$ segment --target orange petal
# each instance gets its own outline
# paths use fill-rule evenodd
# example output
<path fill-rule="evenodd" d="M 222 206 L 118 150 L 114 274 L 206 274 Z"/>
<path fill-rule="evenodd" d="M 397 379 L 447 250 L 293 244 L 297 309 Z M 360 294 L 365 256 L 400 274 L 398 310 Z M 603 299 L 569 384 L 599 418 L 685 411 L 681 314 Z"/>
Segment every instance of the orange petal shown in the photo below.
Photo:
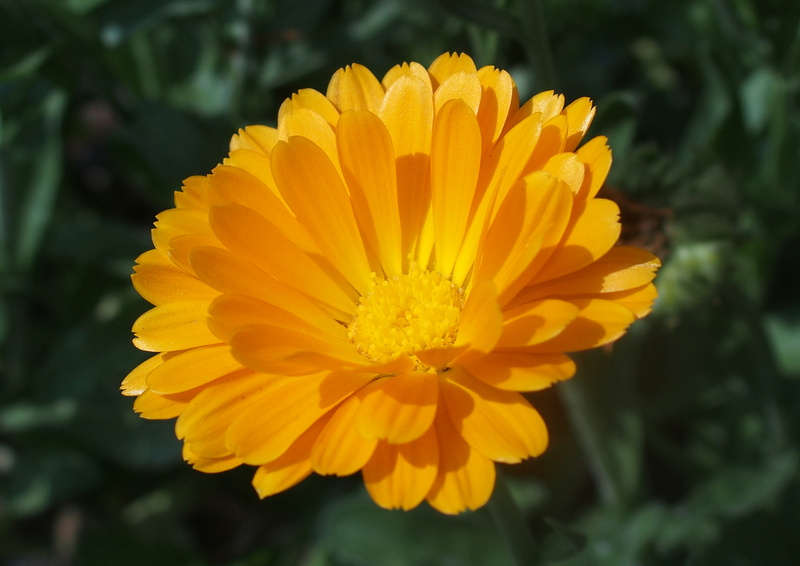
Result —
<path fill-rule="evenodd" d="M 356 420 L 357 431 L 365 438 L 384 440 L 391 444 L 403 444 L 415 440 L 428 431 L 432 424 L 436 412 L 438 396 L 438 379 L 435 373 L 414 372 L 391 376 L 374 382 L 365 388 L 364 395 Z"/>
<path fill-rule="evenodd" d="M 585 97 L 573 101 L 561 112 L 568 117 L 568 134 L 564 150 L 568 152 L 574 151 L 577 147 L 591 124 L 596 111 L 596 109 L 589 98 Z"/>
<path fill-rule="evenodd" d="M 434 60 L 428 69 L 433 85 L 434 89 L 438 88 L 448 77 L 459 72 L 474 73 L 478 70 L 470 56 L 462 52 L 460 55 L 444 53 Z"/>
<path fill-rule="evenodd" d="M 495 351 L 473 362 L 465 364 L 465 369 L 471 374 L 487 384 L 500 389 L 514 391 L 538 391 L 549 387 L 558 381 L 568 379 L 574 375 L 576 368 L 574 362 L 566 356 L 561 354 L 547 355 L 535 355 L 513 352 Z"/>
<path fill-rule="evenodd" d="M 378 439 L 368 439 L 361 436 L 356 430 L 356 416 L 360 408 L 362 393 L 352 396 L 335 410 L 334 414 L 317 440 L 313 448 L 311 456 L 312 466 L 315 472 L 322 475 L 331 475 L 344 476 L 352 474 L 361 469 L 372 456 L 378 443 Z"/>
<path fill-rule="evenodd" d="M 496 290 L 492 281 L 486 280 L 474 287 L 467 298 L 460 318 L 458 335 L 454 347 L 469 345 L 469 350 L 455 360 L 455 363 L 463 363 L 466 357 L 475 357 L 470 352 L 485 354 L 492 350 L 498 342 L 502 331 L 503 317 L 498 304 Z"/>
<path fill-rule="evenodd" d="M 427 69 L 418 63 L 413 62 L 400 65 L 396 65 L 387 72 L 382 80 L 382 85 L 387 92 L 393 84 L 400 78 L 406 76 L 413 76 L 419 78 L 429 86 L 428 90 L 432 92 L 431 79 Z"/>
<path fill-rule="evenodd" d="M 172 394 L 190 390 L 207 384 L 227 374 L 243 369 L 242 365 L 234 359 L 227 344 L 219 344 L 204 347 L 194 348 L 165 359 L 164 363 L 153 369 L 147 377 L 147 385 L 153 392 L 161 394 Z"/>
<path fill-rule="evenodd" d="M 487 155 L 500 136 L 510 111 L 517 111 L 516 107 L 512 108 L 516 103 L 514 95 L 514 81 L 507 72 L 490 66 L 486 66 L 478 70 L 477 74 L 482 90 L 480 105 L 478 110 L 477 117 L 481 131 L 483 143 L 483 153 Z"/>
<path fill-rule="evenodd" d="M 311 472 L 310 456 L 312 448 L 318 437 L 328 421 L 329 415 L 321 418 L 302 434 L 282 456 L 275 460 L 259 467 L 253 478 L 252 483 L 260 498 L 266 497 L 286 490 L 295 485 L 307 477 Z"/>
<path fill-rule="evenodd" d="M 465 441 L 454 427 L 445 410 L 438 412 L 436 422 L 436 429 L 440 450 L 440 454 L 438 474 L 426 498 L 429 504 L 442 513 L 453 515 L 468 509 L 474 510 L 480 508 L 487 502 L 493 491 L 496 475 L 494 462 L 474 449 Z"/>
<path fill-rule="evenodd" d="M 163 363 L 164 359 L 164 353 L 159 353 L 149 358 L 140 364 L 126 376 L 121 385 L 122 394 L 126 396 L 136 396 L 140 395 L 147 389 L 147 385 L 146 381 L 147 377 L 151 371 Z"/>
<path fill-rule="evenodd" d="M 273 172 L 279 189 L 299 220 L 309 231 L 325 255 L 338 270 L 362 295 L 366 293 L 371 283 L 369 263 L 344 184 L 330 161 L 321 149 L 310 141 L 301 137 L 293 137 L 287 142 L 280 142 L 275 146 L 272 156 Z"/>
<path fill-rule="evenodd" d="M 224 245 L 276 279 L 303 292 L 317 301 L 346 313 L 354 312 L 354 297 L 350 297 L 340 285 L 332 279 L 328 275 L 321 267 L 283 235 L 278 228 L 248 208 L 235 204 L 213 207 L 209 216 L 212 227 Z"/>
<path fill-rule="evenodd" d="M 135 399 L 133 407 L 135 412 L 139 413 L 142 418 L 158 420 L 175 418 L 181 414 L 188 404 L 189 399 L 183 396 L 162 396 L 147 390 L 140 395 Z"/>
<path fill-rule="evenodd" d="M 559 300 L 549 299 L 523 304 L 503 312 L 503 320 L 502 334 L 498 343 L 499 348 L 514 348 L 538 344 L 549 340 L 563 331 L 579 314 L 579 307 L 570 302 Z"/>
<path fill-rule="evenodd" d="M 292 313 L 318 328 L 324 329 L 333 334 L 341 327 L 332 316 L 347 320 L 353 315 L 330 307 L 324 309 L 299 290 L 280 282 L 241 257 L 227 250 L 208 247 L 194 249 L 190 257 L 192 264 L 199 276 L 211 286 L 225 294 L 241 294 L 255 298 Z M 355 304 L 349 309 L 355 313 Z"/>
<path fill-rule="evenodd" d="M 395 445 L 380 440 L 371 458 L 362 471 L 364 482 L 369 493 L 375 503 L 386 509 L 400 508 L 404 510 L 409 510 L 419 505 L 428 493 L 436 477 L 439 458 L 439 448 L 435 431 L 432 426 L 423 436 L 407 444 Z"/>
<path fill-rule="evenodd" d="M 460 100 L 476 114 L 479 112 L 482 91 L 480 81 L 476 73 L 458 72 L 448 77 L 434 92 L 434 104 L 435 112 L 437 115 L 445 104 L 453 100 Z"/>
<path fill-rule="evenodd" d="M 644 250 L 627 246 L 617 246 L 612 248 L 602 257 L 585 267 L 567 275 L 525 288 L 515 299 L 515 303 L 527 302 L 549 296 L 558 297 L 574 295 L 606 294 L 641 287 L 654 279 L 656 270 L 661 266 L 659 258 Z"/>
<path fill-rule="evenodd" d="M 497 462 L 515 463 L 530 456 L 538 456 L 546 449 L 548 442 L 547 429 L 539 413 L 518 393 L 496 389 L 468 374 L 463 368 L 456 367 L 442 375 L 441 389 L 449 415 L 456 429 L 471 446 L 485 456 Z"/>
<path fill-rule="evenodd" d="M 291 98 L 286 100 L 283 104 L 290 103 L 290 113 L 300 108 L 308 109 L 313 111 L 324 119 L 332 127 L 336 127 L 339 117 L 339 113 L 327 97 L 320 92 L 313 89 L 301 89 L 296 93 L 292 94 Z M 282 105 L 278 115 L 279 124 L 285 113 L 283 105 Z"/>
<path fill-rule="evenodd" d="M 611 301 L 598 299 L 576 299 L 569 301 L 580 309 L 579 316 L 554 338 L 526 349 L 529 353 L 549 353 L 572 352 L 594 348 L 616 340 L 623 335 L 628 327 L 635 319 L 631 311 L 623 306 Z"/>
<path fill-rule="evenodd" d="M 550 173 L 562 180 L 568 185 L 573 194 L 578 194 L 584 181 L 585 171 L 585 165 L 575 153 L 560 153 L 550 158 L 544 165 L 542 170 Z"/>
<path fill-rule="evenodd" d="M 136 335 L 133 345 L 142 350 L 158 352 L 181 350 L 220 342 L 211 332 L 207 323 L 209 300 L 197 300 L 177 303 L 171 303 L 156 307 L 146 312 L 137 319 L 133 326 L 133 331 Z"/>
<path fill-rule="evenodd" d="M 586 167 L 586 171 L 584 181 L 579 194 L 579 197 L 587 199 L 594 198 L 604 183 L 610 169 L 612 161 L 611 149 L 607 146 L 607 138 L 604 136 L 598 136 L 589 141 L 578 149 L 577 154 L 578 158 L 583 161 Z"/>
<path fill-rule="evenodd" d="M 234 357 L 247 367 L 266 373 L 293 375 L 304 375 L 325 369 L 340 369 L 361 367 L 365 361 L 352 344 L 317 334 L 313 336 L 304 332 L 267 324 L 252 324 L 241 328 L 234 333 L 230 341 Z"/>
<path fill-rule="evenodd" d="M 362 109 L 377 113 L 383 99 L 384 89 L 369 69 L 359 64 L 354 64 L 343 69 L 336 70 L 329 83 L 326 96 L 341 113 L 351 109 Z"/>
<path fill-rule="evenodd" d="M 430 205 L 429 159 L 434 111 L 430 85 L 415 76 L 401 76 L 393 82 L 387 91 L 379 112 L 380 117 L 387 127 L 391 137 L 396 159 L 397 189 L 398 205 L 402 230 L 402 259 L 406 262 L 406 257 L 413 252 L 422 226 L 424 215 Z"/>
<path fill-rule="evenodd" d="M 232 453 L 225 443 L 225 435 L 230 423 L 252 405 L 266 402 L 261 391 L 274 391 L 290 378 L 264 375 L 246 371 L 223 378 L 208 385 L 193 398 L 178 418 L 175 428 L 176 435 L 190 444 L 193 452 L 205 458 L 220 458 Z"/>
<path fill-rule="evenodd" d="M 545 163 L 553 156 L 563 152 L 565 149 L 566 139 L 568 131 L 568 122 L 565 115 L 559 115 L 543 122 L 542 130 L 535 149 L 525 169 L 523 174 L 527 174 L 534 171 L 541 170 Z"/>
<path fill-rule="evenodd" d="M 168 303 L 216 298 L 219 293 L 196 277 L 178 269 L 173 265 L 167 266 L 144 264 L 133 267 L 135 272 L 131 277 L 135 289 L 144 299 L 156 306 Z"/>
<path fill-rule="evenodd" d="M 612 201 L 604 199 L 592 199 L 582 205 L 584 209 L 573 210 L 573 219 L 566 231 L 566 236 L 550 256 L 547 262 L 529 283 L 534 284 L 559 277 L 578 270 L 597 260 L 610 250 L 619 237 L 621 229 L 619 221 L 619 207 Z"/>
<path fill-rule="evenodd" d="M 603 298 L 614 301 L 628 309 L 635 315 L 637 319 L 644 317 L 652 311 L 652 305 L 658 295 L 655 285 L 651 283 L 640 288 L 605 294 Z"/>
<path fill-rule="evenodd" d="M 208 458 L 198 455 L 193 452 L 188 444 L 184 444 L 182 451 L 183 458 L 196 470 L 206 473 L 218 473 L 230 470 L 241 465 L 242 460 L 232 455 L 229 455 L 218 458 Z"/>
<path fill-rule="evenodd" d="M 435 117 L 431 151 L 431 187 L 436 257 L 436 270 L 447 277 L 451 274 L 466 231 L 468 217 L 471 207 L 479 171 L 481 144 L 479 127 L 473 113 L 462 100 L 454 100 L 447 103 Z"/>
<path fill-rule="evenodd" d="M 377 254 L 386 275 L 391 278 L 400 274 L 402 270 L 400 218 L 399 214 L 394 151 L 390 134 L 383 122 L 372 112 L 352 110 L 343 114 L 336 132 L 339 157 L 350 192 L 355 214 L 365 240 Z"/>
<path fill-rule="evenodd" d="M 546 122 L 562 112 L 565 97 L 561 94 L 557 95 L 551 90 L 539 93 L 527 101 L 522 107 L 517 110 L 507 122 L 504 129 L 504 134 L 526 118 L 536 113 L 540 113 L 542 122 Z"/>
<path fill-rule="evenodd" d="M 226 442 L 230 450 L 249 464 L 258 465 L 274 461 L 286 452 L 292 444 L 317 420 L 372 379 L 370 374 L 335 373 L 324 372 L 315 375 L 293 378 L 284 382 L 276 390 L 267 392 L 261 397 L 265 402 L 254 405 L 239 415 L 228 428 Z"/>

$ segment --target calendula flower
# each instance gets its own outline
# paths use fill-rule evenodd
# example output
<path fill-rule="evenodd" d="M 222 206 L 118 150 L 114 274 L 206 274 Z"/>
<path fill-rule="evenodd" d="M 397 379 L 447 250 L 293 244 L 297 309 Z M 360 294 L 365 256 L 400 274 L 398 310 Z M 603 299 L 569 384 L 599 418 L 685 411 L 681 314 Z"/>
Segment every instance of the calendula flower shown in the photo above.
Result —
<path fill-rule="evenodd" d="M 443 54 L 427 69 L 416 63 L 395 66 L 379 82 L 367 68 L 356 64 L 334 73 L 326 94 L 303 89 L 281 105 L 277 128 L 251 125 L 232 137 L 229 156 L 206 177 L 190 177 L 175 195 L 175 207 L 158 215 L 153 234 L 155 248 L 138 257 L 133 283 L 141 295 L 156 306 L 135 321 L 136 347 L 156 353 L 123 381 L 124 394 L 138 396 L 133 407 L 147 419 L 177 418 L 176 433 L 184 442 L 184 458 L 198 470 L 217 473 L 246 463 L 258 467 L 252 482 L 261 497 L 285 490 L 312 473 L 343 476 L 361 471 L 368 493 L 381 507 L 411 509 L 425 500 L 442 513 L 456 513 L 484 505 L 494 488 L 495 462 L 512 463 L 543 453 L 549 441 L 544 421 L 520 392 L 535 392 L 574 375 L 575 364 L 563 353 L 597 347 L 618 339 L 635 319 L 647 314 L 657 293 L 651 282 L 659 262 L 650 252 L 615 245 L 620 232 L 617 205 L 596 197 L 612 163 L 605 137 L 596 137 L 578 148 L 595 112 L 586 97 L 564 107 L 564 96 L 545 91 L 521 106 L 510 74 L 488 66 L 477 70 L 469 56 Z"/>

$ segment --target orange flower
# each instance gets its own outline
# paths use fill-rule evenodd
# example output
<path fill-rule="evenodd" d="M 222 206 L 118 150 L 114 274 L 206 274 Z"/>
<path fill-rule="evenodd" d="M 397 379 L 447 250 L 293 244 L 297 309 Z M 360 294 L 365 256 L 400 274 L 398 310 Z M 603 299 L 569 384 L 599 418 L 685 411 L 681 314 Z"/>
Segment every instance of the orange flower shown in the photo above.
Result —
<path fill-rule="evenodd" d="M 489 66 L 478 70 L 469 56 L 443 54 L 427 69 L 416 63 L 393 67 L 380 81 L 358 64 L 335 72 L 326 94 L 303 89 L 280 107 L 277 128 L 250 126 L 232 137 L 229 157 L 207 177 L 190 177 L 175 198 L 176 208 L 160 213 L 153 235 L 154 249 L 138 257 L 133 283 L 141 295 L 156 306 L 135 321 L 136 347 L 158 353 L 135 369 L 123 382 L 124 394 L 138 396 L 133 408 L 146 418 L 174 418 L 186 460 L 202 472 L 221 472 L 243 463 L 258 466 L 253 482 L 261 497 L 283 491 L 312 473 L 346 475 L 361 471 L 370 496 L 382 507 L 410 509 L 425 500 L 444 514 L 482 507 L 493 491 L 496 462 L 514 463 L 543 452 L 549 440 L 543 420 L 521 393 L 539 390 L 572 376 L 576 367 L 564 353 L 592 348 L 617 340 L 634 320 L 647 314 L 657 293 L 651 282 L 660 262 L 644 250 L 614 246 L 620 232 L 617 205 L 596 197 L 612 162 L 605 138 L 595 138 L 576 150 L 595 112 L 586 97 L 563 108 L 563 96 L 544 91 L 521 106 L 510 74 Z"/>

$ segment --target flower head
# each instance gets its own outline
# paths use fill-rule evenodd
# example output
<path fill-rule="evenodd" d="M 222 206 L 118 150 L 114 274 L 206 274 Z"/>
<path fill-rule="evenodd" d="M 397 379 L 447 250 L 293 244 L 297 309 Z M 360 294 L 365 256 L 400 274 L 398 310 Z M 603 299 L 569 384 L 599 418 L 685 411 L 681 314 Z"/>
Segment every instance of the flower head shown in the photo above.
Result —
<path fill-rule="evenodd" d="M 564 107 L 564 96 L 544 91 L 521 106 L 510 74 L 492 67 L 477 69 L 469 56 L 443 54 L 427 69 L 416 63 L 395 66 L 380 82 L 362 65 L 336 71 L 325 94 L 303 89 L 281 105 L 277 128 L 250 126 L 232 137 L 229 156 L 206 177 L 190 177 L 175 197 L 176 207 L 160 214 L 152 236 L 155 248 L 138 257 L 133 285 L 155 307 L 135 321 L 136 347 L 158 353 L 135 369 L 123 383 L 124 394 L 137 396 L 134 407 L 144 418 L 174 418 L 187 461 L 201 471 L 218 472 L 244 464 L 258 466 L 253 482 L 261 497 L 285 490 L 312 473 L 346 475 L 361 471 L 369 493 L 380 507 L 411 509 L 424 500 L 446 514 L 480 507 L 489 499 L 495 480 L 495 462 L 514 463 L 543 452 L 549 440 L 543 419 L 520 392 L 538 391 L 573 375 L 576 366 L 564 353 L 592 348 L 617 340 L 634 320 L 647 314 L 656 295 L 652 280 L 659 261 L 644 250 L 615 246 L 620 230 L 617 205 L 596 197 L 612 162 L 605 138 L 597 137 L 578 147 L 595 111 L 587 98 Z"/>

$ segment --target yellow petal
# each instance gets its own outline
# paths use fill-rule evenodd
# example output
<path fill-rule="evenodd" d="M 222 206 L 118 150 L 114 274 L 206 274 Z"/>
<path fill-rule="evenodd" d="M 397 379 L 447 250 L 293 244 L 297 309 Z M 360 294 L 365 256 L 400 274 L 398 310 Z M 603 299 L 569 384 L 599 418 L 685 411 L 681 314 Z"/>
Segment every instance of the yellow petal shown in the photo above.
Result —
<path fill-rule="evenodd" d="M 277 130 L 271 127 L 260 125 L 252 125 L 240 130 L 232 138 L 230 144 L 230 151 L 245 149 L 253 151 L 262 152 L 268 154 L 272 149 L 278 139 Z"/>
<path fill-rule="evenodd" d="M 432 92 L 431 79 L 427 69 L 418 63 L 413 62 L 400 65 L 396 65 L 387 72 L 381 82 L 387 93 L 389 89 L 399 78 L 406 76 L 414 76 L 424 81 L 428 85 L 430 93 Z"/>
<path fill-rule="evenodd" d="M 550 387 L 553 383 L 570 378 L 574 375 L 576 367 L 573 361 L 563 354 L 541 355 L 535 355 L 515 352 L 495 351 L 473 362 L 465 364 L 465 369 L 471 374 L 487 384 L 500 389 L 514 391 L 537 391 Z"/>
<path fill-rule="evenodd" d="M 502 331 L 503 317 L 497 301 L 497 292 L 492 281 L 488 280 L 480 283 L 474 287 L 467 298 L 460 318 L 458 335 L 454 347 L 469 345 L 469 350 L 457 358 L 456 363 L 463 362 L 466 356 L 473 357 L 469 352 L 478 352 L 484 354 L 492 350 L 498 342 Z"/>
<path fill-rule="evenodd" d="M 173 264 L 183 271 L 193 276 L 198 276 L 191 265 L 189 258 L 194 249 L 198 247 L 215 247 L 219 248 L 223 247 L 216 236 L 208 236 L 196 234 L 187 234 L 175 237 L 170 240 L 167 249 L 167 254 Z"/>
<path fill-rule="evenodd" d="M 262 216 L 277 227 L 281 232 L 301 249 L 307 253 L 319 253 L 319 249 L 307 231 L 290 212 L 276 186 L 269 187 L 243 169 L 236 167 L 222 165 L 215 168 L 210 179 L 213 197 L 210 201 L 210 206 L 233 203 L 241 205 L 252 210 Z"/>
<path fill-rule="evenodd" d="M 570 188 L 573 194 L 578 194 L 584 181 L 585 171 L 584 163 L 573 153 L 560 153 L 550 158 L 544 165 L 542 170 L 550 173 L 565 182 Z"/>
<path fill-rule="evenodd" d="M 637 319 L 644 317 L 652 311 L 652 306 L 658 294 L 655 286 L 651 283 L 640 288 L 605 294 L 603 298 L 610 300 L 625 307 L 633 313 Z"/>
<path fill-rule="evenodd" d="M 178 418 L 175 428 L 177 437 L 190 444 L 193 453 L 206 458 L 220 458 L 232 454 L 225 442 L 225 435 L 230 423 L 252 405 L 264 402 L 261 391 L 273 391 L 289 378 L 256 374 L 250 371 L 245 371 L 216 381 L 203 388 L 189 403 Z"/>
<path fill-rule="evenodd" d="M 486 457 L 498 462 L 515 463 L 531 456 L 538 456 L 547 448 L 548 436 L 545 424 L 538 412 L 518 393 L 496 389 L 470 375 L 462 368 L 454 368 L 443 376 L 440 386 L 448 413 L 456 429 L 471 446 Z"/>
<path fill-rule="evenodd" d="M 266 402 L 254 405 L 240 414 L 229 427 L 226 436 L 226 442 L 231 451 L 249 464 L 258 465 L 274 461 L 285 453 L 293 443 L 321 417 L 368 382 L 373 377 L 368 374 L 334 373 L 324 372 L 319 374 L 289 379 L 275 390 L 267 391 L 259 396 Z"/>
<path fill-rule="evenodd" d="M 361 436 L 356 429 L 356 417 L 361 404 L 361 394 L 355 394 L 336 409 L 332 417 L 318 438 L 313 448 L 311 456 L 312 466 L 315 472 L 322 475 L 331 475 L 344 476 L 352 474 L 361 469 L 372 456 L 378 443 L 378 439 L 368 439 Z"/>
<path fill-rule="evenodd" d="M 312 335 L 308 333 L 268 324 L 251 324 L 235 331 L 230 341 L 234 357 L 246 366 L 259 372 L 292 375 L 305 375 L 323 369 L 339 369 L 361 367 L 365 361 L 352 344 L 319 334 Z"/>
<path fill-rule="evenodd" d="M 179 396 L 163 396 L 146 390 L 135 399 L 133 407 L 135 412 L 139 413 L 142 418 L 158 420 L 169 419 L 179 416 L 188 404 L 189 399 Z"/>
<path fill-rule="evenodd" d="M 164 359 L 164 363 L 153 369 L 147 377 L 147 385 L 153 392 L 161 394 L 171 394 L 183 392 L 204 385 L 232 372 L 242 370 L 243 366 L 231 356 L 229 345 L 220 344 L 191 349 L 173 356 Z"/>
<path fill-rule="evenodd" d="M 568 134 L 564 150 L 568 152 L 574 151 L 577 147 L 591 124 L 596 111 L 596 109 L 589 98 L 585 97 L 573 101 L 561 112 L 568 117 Z"/>
<path fill-rule="evenodd" d="M 382 103 L 384 92 L 383 88 L 369 69 L 359 64 L 354 64 L 338 70 L 332 77 L 328 87 L 326 96 L 341 113 L 351 109 L 362 109 L 377 113 Z"/>
<path fill-rule="evenodd" d="M 224 162 L 224 167 L 232 167 L 243 170 L 251 175 L 267 188 L 281 203 L 284 207 L 288 208 L 276 186 L 272 175 L 270 158 L 269 154 L 245 149 L 239 149 L 231 152 Z M 265 206 L 260 203 L 264 187 L 245 181 L 246 188 L 240 190 L 238 194 L 232 195 L 228 193 L 230 197 L 240 200 L 244 197 L 248 199 L 246 203 L 255 210 L 267 214 L 286 216 L 286 211 L 281 210 L 273 212 L 271 207 L 277 206 L 272 197 L 268 197 L 271 205 Z M 235 176 L 238 172 L 223 170 L 230 174 Z M 219 184 L 217 179 L 215 185 Z M 249 199 L 247 196 L 250 192 Z"/>
<path fill-rule="evenodd" d="M 168 303 L 215 298 L 219 293 L 198 278 L 172 266 L 166 266 L 143 264 L 134 267 L 135 272 L 131 277 L 135 289 L 144 299 L 156 306 Z"/>
<path fill-rule="evenodd" d="M 187 302 L 171 303 L 153 308 L 142 315 L 136 320 L 133 326 L 133 330 L 136 335 L 134 342 L 137 348 L 148 351 L 159 352 L 181 350 L 220 342 L 210 331 L 207 323 L 209 300 L 196 300 Z"/>
<path fill-rule="evenodd" d="M 366 294 L 371 282 L 369 265 L 364 247 L 343 182 L 324 152 L 310 141 L 301 137 L 293 137 L 287 142 L 279 142 L 273 150 L 272 159 L 273 172 L 279 189 L 299 220 L 309 231 L 323 252 L 361 295 Z"/>
<path fill-rule="evenodd" d="M 206 200 L 207 194 L 208 180 L 206 176 L 193 176 L 184 180 L 182 190 L 174 192 L 175 205 L 179 208 L 185 208 L 199 210 L 207 210 Z"/>
<path fill-rule="evenodd" d="M 229 249 L 247 260 L 276 279 L 307 294 L 315 300 L 344 312 L 353 311 L 355 298 L 347 295 L 345 289 L 352 293 L 344 282 L 340 285 L 329 277 L 323 269 L 289 240 L 272 224 L 251 210 L 236 204 L 213 207 L 209 216 L 212 227 L 222 243 Z"/>
<path fill-rule="evenodd" d="M 426 498 L 432 507 L 443 513 L 453 515 L 468 509 L 474 510 L 480 508 L 487 502 L 493 491 L 496 475 L 495 466 L 492 461 L 475 450 L 465 441 L 454 427 L 445 411 L 438 411 L 436 422 L 436 429 L 440 450 L 440 454 L 438 474 Z"/>
<path fill-rule="evenodd" d="M 578 317 L 554 338 L 526 349 L 529 353 L 549 353 L 572 352 L 594 348 L 611 342 L 622 336 L 628 327 L 635 319 L 631 311 L 623 306 L 611 301 L 598 299 L 576 299 L 569 301 L 579 309 Z"/>
<path fill-rule="evenodd" d="M 542 122 L 546 122 L 561 113 L 564 103 L 564 98 L 562 94 L 557 95 L 551 90 L 537 94 L 530 99 L 512 115 L 505 125 L 504 132 L 508 131 L 525 119 L 530 116 L 537 113 L 541 114 L 541 118 Z"/>
<path fill-rule="evenodd" d="M 146 381 L 147 377 L 151 371 L 163 363 L 164 359 L 164 353 L 159 353 L 149 358 L 140 364 L 126 376 L 121 385 L 122 394 L 126 396 L 136 396 L 140 395 L 147 389 L 147 385 Z"/>
<path fill-rule="evenodd" d="M 607 138 L 604 136 L 597 136 L 578 149 L 577 154 L 578 158 L 585 163 L 586 169 L 584 181 L 579 196 L 586 199 L 594 198 L 604 183 L 611 166 L 612 158 L 611 151 L 607 144 Z"/>
<path fill-rule="evenodd" d="M 339 157 L 350 192 L 356 218 L 366 241 L 377 253 L 385 273 L 389 278 L 399 275 L 402 270 L 400 218 L 399 214 L 394 151 L 390 134 L 380 118 L 368 111 L 353 110 L 343 113 L 336 132 Z"/>
<path fill-rule="evenodd" d="M 526 302 L 549 296 L 557 297 L 561 296 L 603 294 L 636 288 L 645 285 L 654 279 L 656 270 L 661 266 L 660 260 L 652 254 L 642 249 L 626 246 L 615 246 L 599 259 L 585 267 L 567 275 L 525 288 L 515 299 L 515 302 Z"/>
<path fill-rule="evenodd" d="M 478 70 L 470 56 L 464 53 L 457 55 L 456 54 L 444 53 L 434 60 L 428 69 L 433 85 L 434 89 L 438 88 L 447 78 L 459 72 L 474 73 Z"/>
<path fill-rule="evenodd" d="M 511 187 L 517 183 L 536 145 L 541 128 L 541 123 L 538 115 L 526 119 L 506 135 L 496 144 L 488 158 L 482 165 L 477 186 L 475 199 L 480 198 L 480 202 L 471 218 L 469 227 L 454 270 L 453 280 L 458 284 L 462 284 L 472 268 L 482 246 L 491 220 L 494 216 L 498 207 L 502 203 Z"/>
<path fill-rule="evenodd" d="M 332 127 L 336 127 L 339 117 L 339 113 L 330 101 L 321 93 L 313 89 L 301 89 L 296 93 L 292 94 L 291 98 L 286 100 L 284 104 L 289 103 L 289 107 L 288 112 L 284 110 L 284 105 L 279 110 L 278 119 L 279 125 L 285 114 L 289 114 L 300 108 L 308 109 L 314 112 L 320 116 Z"/>
<path fill-rule="evenodd" d="M 322 149 L 337 171 L 341 174 L 341 169 L 339 164 L 336 146 L 336 137 L 334 131 L 326 120 L 314 111 L 306 108 L 297 108 L 293 113 L 284 117 L 281 121 L 279 127 L 279 140 L 286 141 L 292 136 L 300 136 L 309 140 Z"/>
<path fill-rule="evenodd" d="M 347 337 L 347 330 L 340 324 L 330 318 L 323 318 L 324 325 L 317 326 L 311 317 L 301 317 L 294 309 L 288 310 L 276 306 L 265 301 L 242 295 L 223 295 L 213 302 L 209 309 L 209 325 L 212 331 L 224 342 L 230 342 L 234 334 L 243 327 L 253 324 L 268 324 L 306 334 L 315 338 L 341 344 L 350 344 Z"/>
<path fill-rule="evenodd" d="M 191 255 L 191 262 L 201 278 L 211 286 L 227 294 L 240 294 L 254 298 L 292 313 L 315 327 L 334 334 L 342 328 L 333 316 L 346 320 L 353 316 L 336 309 L 324 309 L 300 291 L 282 283 L 234 253 L 218 248 L 202 247 L 194 249 Z M 350 309 L 355 312 L 354 304 Z"/>
<path fill-rule="evenodd" d="M 579 314 L 579 307 L 567 301 L 549 299 L 523 304 L 503 312 L 504 322 L 498 348 L 511 348 L 534 345 L 549 340 L 563 331 Z"/>
<path fill-rule="evenodd" d="M 612 201 L 604 199 L 593 199 L 586 202 L 583 210 L 573 210 L 572 226 L 567 228 L 565 238 L 553 252 L 547 262 L 535 276 L 531 282 L 533 284 L 557 278 L 576 271 L 597 260 L 610 250 L 619 237 L 621 229 L 619 221 L 619 207 Z"/>
<path fill-rule="evenodd" d="M 422 226 L 424 215 L 430 205 L 429 159 L 434 111 L 430 85 L 415 76 L 404 75 L 396 79 L 388 89 L 378 115 L 385 124 L 391 137 L 396 159 L 397 191 L 398 205 L 402 230 L 402 258 L 405 263 L 407 255 L 412 253 Z"/>
<path fill-rule="evenodd" d="M 183 458 L 196 470 L 206 473 L 218 473 L 230 470 L 241 465 L 242 461 L 231 454 L 220 458 L 207 458 L 193 453 L 189 445 L 184 444 L 182 452 Z"/>
<path fill-rule="evenodd" d="M 558 115 L 543 123 L 541 133 L 537 141 L 536 147 L 529 161 L 524 170 L 523 176 L 531 172 L 541 170 L 545 163 L 553 156 L 563 152 L 565 148 L 568 126 L 567 118 L 563 115 Z"/>
<path fill-rule="evenodd" d="M 480 82 L 482 91 L 480 104 L 477 113 L 477 117 L 481 131 L 483 143 L 483 153 L 487 155 L 500 136 L 510 111 L 517 111 L 516 107 L 511 108 L 516 103 L 514 95 L 514 81 L 506 71 L 487 66 L 478 70 L 477 75 Z"/>
<path fill-rule="evenodd" d="M 482 90 L 479 78 L 475 72 L 457 72 L 446 79 L 434 92 L 434 106 L 436 115 L 440 112 L 443 106 L 452 100 L 462 100 L 472 111 L 476 115 L 479 111 Z"/>
<path fill-rule="evenodd" d="M 437 271 L 446 276 L 450 276 L 463 240 L 472 203 L 479 171 L 481 144 L 479 127 L 473 113 L 462 100 L 454 100 L 447 103 L 435 117 L 431 151 L 431 187 Z"/>
<path fill-rule="evenodd" d="M 323 417 L 301 435 L 283 455 L 276 460 L 260 466 L 253 477 L 252 483 L 260 498 L 266 497 L 286 490 L 295 485 L 307 477 L 311 472 L 310 454 L 314 444 L 327 422 L 329 417 Z"/>
<path fill-rule="evenodd" d="M 417 439 L 427 432 L 432 425 L 437 408 L 438 392 L 438 379 L 435 373 L 412 372 L 377 380 L 365 388 L 364 395 L 356 420 L 356 428 L 360 435 L 366 438 L 384 440 L 391 444 L 403 444 Z"/>
<path fill-rule="evenodd" d="M 435 431 L 432 426 L 423 436 L 407 444 L 395 445 L 380 441 L 368 463 L 364 466 L 362 473 L 367 490 L 375 503 L 386 509 L 400 508 L 404 510 L 409 510 L 419 505 L 428 493 L 436 477 L 439 457 L 439 448 Z"/>

